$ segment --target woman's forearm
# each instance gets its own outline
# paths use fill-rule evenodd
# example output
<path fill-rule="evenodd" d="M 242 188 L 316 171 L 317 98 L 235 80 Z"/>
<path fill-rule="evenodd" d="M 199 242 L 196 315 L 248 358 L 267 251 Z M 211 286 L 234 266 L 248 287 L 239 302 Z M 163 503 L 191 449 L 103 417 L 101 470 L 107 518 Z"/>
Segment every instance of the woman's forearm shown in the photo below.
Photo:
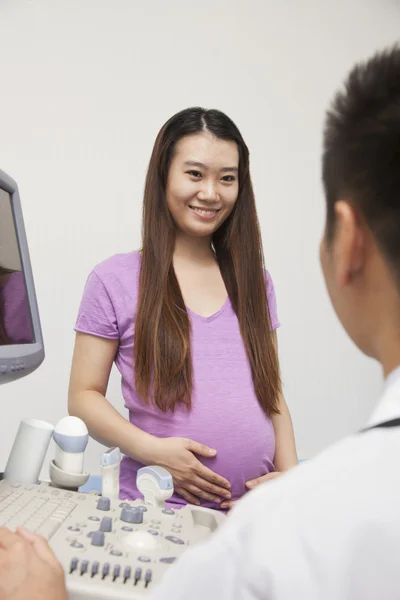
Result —
<path fill-rule="evenodd" d="M 157 438 L 145 432 L 133 425 L 118 412 L 102 394 L 96 391 L 86 390 L 74 394 L 69 400 L 69 414 L 81 418 L 87 426 L 90 436 L 100 443 L 108 447 L 118 446 L 122 452 L 144 464 L 150 464 L 153 460 Z"/>
<path fill-rule="evenodd" d="M 298 464 L 298 460 L 293 427 L 291 416 L 285 400 L 281 393 L 279 404 L 280 414 L 274 415 L 272 418 L 275 434 L 275 455 L 274 462 L 276 471 L 285 471 Z"/>

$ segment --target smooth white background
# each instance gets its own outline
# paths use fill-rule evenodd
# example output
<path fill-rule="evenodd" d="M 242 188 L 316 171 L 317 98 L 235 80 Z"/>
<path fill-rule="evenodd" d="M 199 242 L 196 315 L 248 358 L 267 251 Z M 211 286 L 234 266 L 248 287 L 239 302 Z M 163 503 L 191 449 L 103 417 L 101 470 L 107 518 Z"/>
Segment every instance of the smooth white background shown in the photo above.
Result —
<path fill-rule="evenodd" d="M 141 200 L 145 173 L 154 138 L 165 120 L 177 111 L 193 104 L 219 108 L 236 120 L 251 151 L 253 176 L 267 264 L 276 286 L 280 321 L 280 354 L 287 401 L 292 412 L 300 457 L 309 457 L 335 439 L 362 426 L 374 404 L 382 380 L 378 366 L 360 355 L 341 329 L 328 302 L 318 262 L 318 245 L 324 222 L 324 203 L 320 180 L 321 127 L 326 106 L 353 62 L 400 38 L 400 2 L 385 0 L 287 1 L 259 0 L 148 1 L 122 0 L 0 0 L 0 166 L 19 183 L 40 307 L 47 357 L 41 369 L 31 377 L 0 389 L 0 468 L 4 465 L 21 418 L 34 417 L 56 423 L 66 412 L 68 378 L 74 337 L 73 327 L 86 277 L 94 264 L 115 253 L 138 248 L 140 240 Z M 112 375 L 108 398 L 125 414 L 117 374 Z M 85 465 L 97 473 L 101 447 L 91 441 Z"/>

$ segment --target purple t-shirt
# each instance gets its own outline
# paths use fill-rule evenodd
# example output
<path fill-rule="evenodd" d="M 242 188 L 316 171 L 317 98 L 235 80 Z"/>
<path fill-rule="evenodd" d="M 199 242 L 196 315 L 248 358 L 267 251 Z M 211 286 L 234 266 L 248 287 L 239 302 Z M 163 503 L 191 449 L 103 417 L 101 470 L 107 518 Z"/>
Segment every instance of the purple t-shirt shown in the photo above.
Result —
<path fill-rule="evenodd" d="M 121 374 L 123 395 L 131 423 L 156 437 L 186 437 L 216 449 L 218 454 L 213 458 L 198 458 L 208 467 L 230 481 L 233 500 L 239 499 L 246 491 L 245 482 L 274 470 L 275 437 L 272 422 L 263 412 L 255 395 L 250 366 L 240 332 L 238 320 L 229 299 L 213 316 L 203 317 L 188 310 L 192 328 L 191 347 L 193 366 L 193 390 L 191 411 L 178 405 L 173 412 L 164 413 L 152 404 L 146 405 L 137 396 L 134 384 L 133 347 L 135 317 L 138 297 L 138 281 L 140 269 L 140 253 L 133 252 L 114 256 L 95 267 L 87 281 L 75 329 L 80 332 L 120 341 L 115 363 Z M 134 499 L 140 496 L 136 486 L 136 472 L 142 465 L 126 455 L 121 464 L 120 490 L 122 499 Z M 275 295 L 272 281 L 267 272 L 267 288 L 272 327 L 278 327 Z M 177 504 L 187 503 L 180 495 L 174 495 L 170 501 Z M 203 507 L 219 508 L 214 502 L 202 502 Z"/>
<path fill-rule="evenodd" d="M 1 288 L 0 292 L 4 308 L 4 327 L 11 344 L 24 344 L 33 342 L 33 332 L 31 323 L 30 314 L 23 274 L 20 270 L 10 274 Z"/>

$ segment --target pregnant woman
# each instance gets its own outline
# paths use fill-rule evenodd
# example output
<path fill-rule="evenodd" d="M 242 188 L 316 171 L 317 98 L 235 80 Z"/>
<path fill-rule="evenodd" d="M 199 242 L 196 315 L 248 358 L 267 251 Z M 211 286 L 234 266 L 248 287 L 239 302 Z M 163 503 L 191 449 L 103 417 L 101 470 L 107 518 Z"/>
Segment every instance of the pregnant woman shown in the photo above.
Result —
<path fill-rule="evenodd" d="M 162 128 L 155 143 L 148 170 L 144 194 L 142 247 L 140 251 L 116 255 L 96 266 L 88 277 L 76 325 L 76 338 L 69 393 L 69 412 L 84 420 L 92 436 L 107 446 L 119 446 L 124 455 L 121 467 L 121 498 L 135 499 L 138 495 L 135 483 L 137 470 L 146 463 L 164 466 L 173 476 L 175 493 L 171 501 L 177 504 L 193 503 L 226 510 L 249 489 L 261 481 L 297 463 L 292 423 L 281 389 L 275 330 L 278 326 L 274 287 L 270 276 L 264 268 L 261 240 L 249 167 L 249 152 L 237 126 L 220 111 L 190 108 L 172 117 Z M 129 414 L 129 421 L 120 415 L 105 398 L 113 361 L 121 373 L 123 395 Z"/>

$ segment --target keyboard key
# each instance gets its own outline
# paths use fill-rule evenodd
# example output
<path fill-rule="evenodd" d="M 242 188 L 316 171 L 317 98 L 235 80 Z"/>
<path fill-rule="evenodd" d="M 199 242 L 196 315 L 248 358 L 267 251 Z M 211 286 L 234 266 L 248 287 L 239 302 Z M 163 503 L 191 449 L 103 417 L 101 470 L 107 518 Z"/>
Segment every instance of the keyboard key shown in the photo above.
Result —
<path fill-rule="evenodd" d="M 41 535 L 47 539 L 50 539 L 58 529 L 60 527 L 61 523 L 62 522 L 56 521 L 47 520 L 45 523 L 38 528 L 37 533 Z"/>

